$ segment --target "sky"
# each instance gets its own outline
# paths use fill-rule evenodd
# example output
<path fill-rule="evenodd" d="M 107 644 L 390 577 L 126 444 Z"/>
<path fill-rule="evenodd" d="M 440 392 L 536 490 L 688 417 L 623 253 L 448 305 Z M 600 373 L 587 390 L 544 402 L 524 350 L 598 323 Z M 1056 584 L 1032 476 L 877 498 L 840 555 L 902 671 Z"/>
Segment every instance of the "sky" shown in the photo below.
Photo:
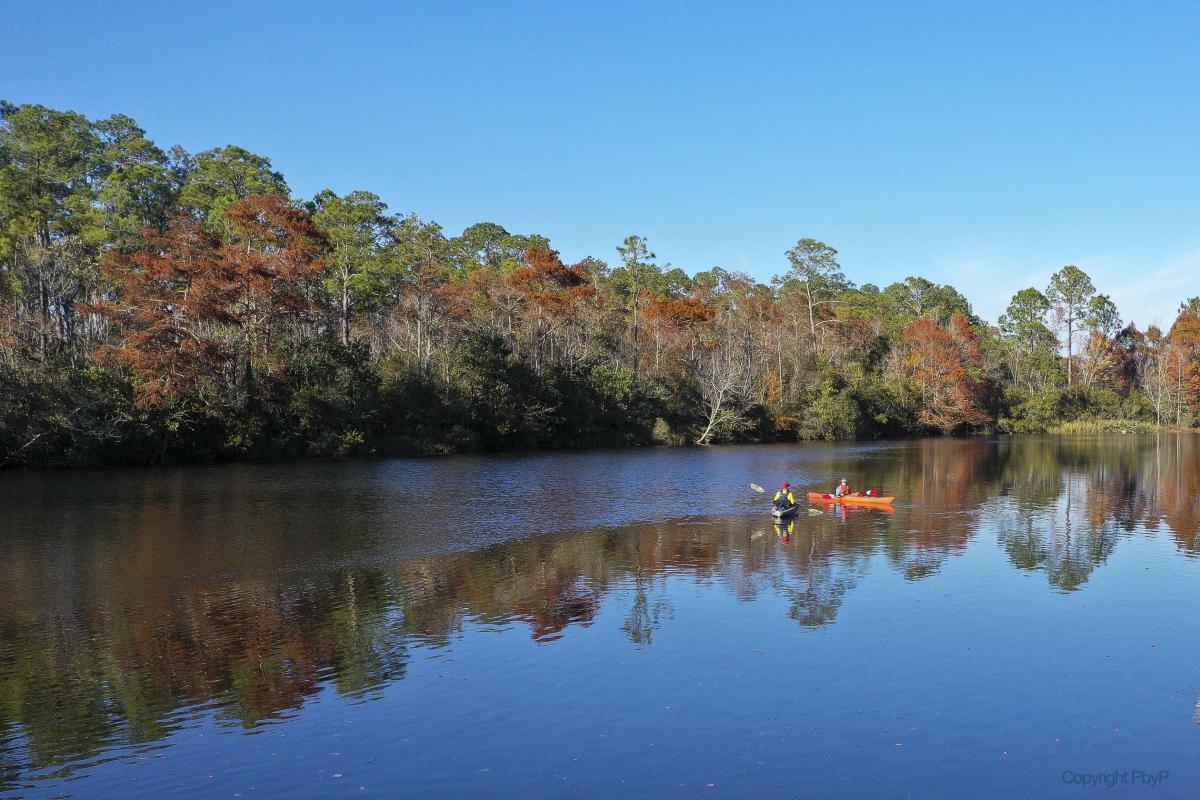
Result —
<path fill-rule="evenodd" d="M 1054 270 L 1075 263 L 1115 300 L 1126 321 L 1171 323 L 1180 301 L 1200 291 L 1200 3 L 965 2 L 453 2 L 70 2 L 5 0 L 0 18 L 8 32 L 0 49 L 0 98 L 78 111 L 92 118 L 128 113 L 163 147 L 179 144 L 192 152 L 233 143 L 270 157 L 298 196 L 365 189 L 377 193 L 393 211 L 438 221 L 450 235 L 486 219 L 515 232 L 545 234 L 568 262 L 591 255 L 613 263 L 616 245 L 629 234 L 645 235 L 660 261 L 693 272 L 717 265 L 765 280 L 788 269 L 784 253 L 800 237 L 815 237 L 835 247 L 849 279 L 882 286 L 915 274 L 960 288 L 980 315 L 993 322 L 1019 288 L 1045 285 Z"/>

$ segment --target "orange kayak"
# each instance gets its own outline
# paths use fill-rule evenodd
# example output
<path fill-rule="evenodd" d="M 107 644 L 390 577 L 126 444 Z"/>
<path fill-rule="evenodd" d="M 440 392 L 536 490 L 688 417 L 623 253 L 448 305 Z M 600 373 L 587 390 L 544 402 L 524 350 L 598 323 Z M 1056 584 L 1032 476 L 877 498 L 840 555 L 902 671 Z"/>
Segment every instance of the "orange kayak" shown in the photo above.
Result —
<path fill-rule="evenodd" d="M 831 503 L 839 503 L 847 505 L 891 505 L 895 498 L 891 497 L 872 496 L 857 494 L 838 498 L 831 494 L 810 492 L 808 498 L 810 502 Z"/>

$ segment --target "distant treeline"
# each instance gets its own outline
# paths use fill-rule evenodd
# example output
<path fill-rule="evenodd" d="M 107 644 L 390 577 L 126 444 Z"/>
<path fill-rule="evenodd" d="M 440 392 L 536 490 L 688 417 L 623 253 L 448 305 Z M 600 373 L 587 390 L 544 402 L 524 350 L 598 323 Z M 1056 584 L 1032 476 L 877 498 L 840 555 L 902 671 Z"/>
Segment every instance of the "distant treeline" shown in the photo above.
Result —
<path fill-rule="evenodd" d="M 0 102 L 0 466 L 132 463 L 209 459 L 858 437 L 934 433 L 1043 430 L 1064 423 L 1192 426 L 1200 411 L 1200 298 L 1187 299 L 1169 332 L 1124 323 L 1112 302 L 1076 266 L 1063 267 L 1044 290 L 1022 289 L 994 327 L 979 320 L 958 290 L 914 276 L 888 286 L 856 285 L 844 275 L 834 247 L 803 237 L 780 261 L 787 269 L 767 283 L 717 267 L 693 274 L 657 261 L 643 237 L 629 236 L 610 263 L 591 257 L 566 265 L 544 235 L 511 233 L 496 223 L 478 222 L 454 237 L 416 215 L 391 214 L 378 196 L 366 191 L 295 198 L 268 158 L 231 145 L 196 153 L 158 148 L 129 116 L 90 121 L 78 113 Z"/>

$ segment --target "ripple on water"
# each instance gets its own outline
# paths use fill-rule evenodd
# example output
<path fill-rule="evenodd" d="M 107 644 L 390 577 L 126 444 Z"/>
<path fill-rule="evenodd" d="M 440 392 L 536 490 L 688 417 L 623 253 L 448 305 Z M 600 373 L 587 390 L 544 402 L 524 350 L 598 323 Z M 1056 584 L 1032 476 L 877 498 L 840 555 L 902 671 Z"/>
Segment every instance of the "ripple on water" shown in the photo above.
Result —
<path fill-rule="evenodd" d="M 0 503 L 9 513 L 0 563 L 0 795 L 163 796 L 178 794 L 323 796 L 371 790 L 385 796 L 772 794 L 867 797 L 888 786 L 915 797 L 970 796 L 983 784 L 1003 794 L 1059 794 L 1062 771 L 1111 762 L 1187 776 L 1200 736 L 1200 678 L 1195 670 L 1200 470 L 1195 439 L 1124 437 L 1112 445 L 1045 439 L 631 451 L 98 473 L 0 475 Z M 764 498 L 746 487 L 786 477 L 798 486 L 821 486 L 844 473 L 901 497 L 894 510 L 830 508 L 777 529 L 764 518 Z"/>

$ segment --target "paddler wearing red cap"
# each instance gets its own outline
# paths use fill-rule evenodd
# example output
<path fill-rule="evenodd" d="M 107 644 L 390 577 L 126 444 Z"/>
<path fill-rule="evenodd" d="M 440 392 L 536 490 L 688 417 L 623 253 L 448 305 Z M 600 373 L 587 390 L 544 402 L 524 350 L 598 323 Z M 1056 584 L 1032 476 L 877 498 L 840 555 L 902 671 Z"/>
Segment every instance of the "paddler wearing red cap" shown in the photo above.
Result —
<path fill-rule="evenodd" d="M 773 500 L 774 507 L 778 509 L 785 509 L 793 507 L 796 503 L 794 495 L 790 490 L 790 483 L 784 482 L 781 487 L 776 493 Z"/>

